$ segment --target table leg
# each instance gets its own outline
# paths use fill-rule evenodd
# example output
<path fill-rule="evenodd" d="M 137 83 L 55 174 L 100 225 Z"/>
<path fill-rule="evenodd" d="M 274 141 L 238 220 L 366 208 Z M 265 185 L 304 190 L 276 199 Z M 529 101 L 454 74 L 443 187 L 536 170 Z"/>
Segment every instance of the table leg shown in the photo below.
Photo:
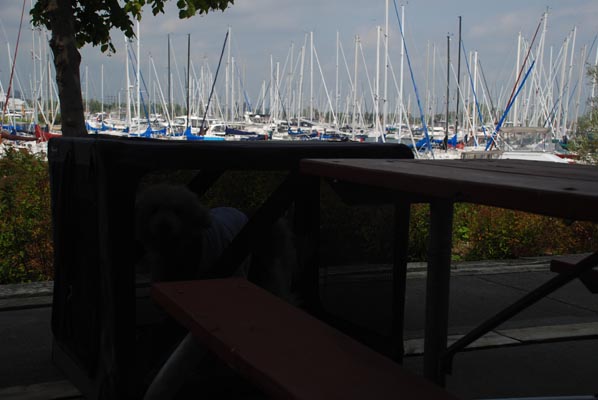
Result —
<path fill-rule="evenodd" d="M 322 311 L 319 290 L 319 241 L 320 219 L 320 179 L 317 177 L 299 175 L 297 179 L 297 184 L 295 210 L 295 219 L 294 223 L 301 274 L 298 284 L 300 292 L 303 298 L 305 308 L 316 315 Z"/>
<path fill-rule="evenodd" d="M 424 346 L 424 376 L 441 386 L 445 386 L 445 369 L 441 363 L 443 353 L 446 351 L 447 345 L 450 276 L 450 266 L 452 242 L 453 202 L 449 200 L 435 200 L 430 203 L 430 233 L 427 272 L 426 307 L 425 337 Z"/>
<path fill-rule="evenodd" d="M 411 204 L 406 201 L 395 201 L 394 231 L 395 236 L 394 250 L 395 248 L 392 280 L 393 284 L 392 296 L 392 317 L 391 340 L 391 352 L 393 359 L 399 363 L 402 363 L 404 352 L 404 318 L 406 283 L 406 277 L 409 235 L 410 209 Z"/>

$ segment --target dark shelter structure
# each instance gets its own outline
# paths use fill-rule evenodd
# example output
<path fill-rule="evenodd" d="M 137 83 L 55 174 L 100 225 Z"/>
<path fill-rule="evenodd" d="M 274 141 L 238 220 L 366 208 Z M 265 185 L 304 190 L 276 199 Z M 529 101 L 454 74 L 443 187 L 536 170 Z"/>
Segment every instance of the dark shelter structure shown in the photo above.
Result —
<path fill-rule="evenodd" d="M 52 312 L 53 360 L 87 398 L 128 399 L 142 395 L 148 368 L 148 349 L 139 349 L 143 332 L 152 331 L 152 320 L 143 318 L 136 293 L 143 289 L 136 280 L 135 267 L 138 256 L 134 236 L 135 225 L 134 208 L 138 185 L 146 174 L 160 170 L 193 170 L 196 174 L 188 185 L 195 193 L 202 194 L 227 170 L 283 171 L 287 176 L 263 204 L 251 217 L 249 222 L 221 257 L 221 277 L 228 276 L 245 257 L 262 229 L 277 220 L 293 202 L 295 209 L 295 233 L 304 246 L 299 249 L 304 272 L 300 283 L 307 306 L 316 309 L 318 300 L 318 275 L 317 242 L 319 202 L 319 178 L 299 175 L 299 161 L 304 158 L 413 158 L 412 151 L 402 144 L 306 142 L 185 142 L 91 136 L 83 138 L 54 138 L 49 141 L 48 152 L 50 171 L 55 254 L 55 283 Z"/>

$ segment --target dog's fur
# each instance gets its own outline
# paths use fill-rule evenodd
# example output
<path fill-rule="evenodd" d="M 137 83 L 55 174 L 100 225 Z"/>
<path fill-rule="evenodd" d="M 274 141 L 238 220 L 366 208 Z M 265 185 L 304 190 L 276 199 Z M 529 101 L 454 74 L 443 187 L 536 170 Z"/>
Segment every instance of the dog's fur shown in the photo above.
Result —
<path fill-rule="evenodd" d="M 201 278 L 213 271 L 221 254 L 247 222 L 247 217 L 237 209 L 222 207 L 209 210 L 201 204 L 196 194 L 183 185 L 157 184 L 149 187 L 138 195 L 136 203 L 136 238 L 143 247 L 145 264 L 150 273 L 152 281 L 181 280 Z M 299 302 L 292 289 L 294 276 L 298 265 L 293 235 L 287 220 L 281 219 L 274 224 L 266 237 L 261 238 L 249 257 L 234 274 L 250 277 L 253 282 L 297 306 Z M 183 384 L 187 375 L 205 353 L 190 334 L 186 335 L 162 367 L 145 393 L 145 400 L 172 398 Z"/>
<path fill-rule="evenodd" d="M 245 225 L 247 218 L 241 211 L 232 208 L 221 207 L 209 210 L 202 205 L 197 195 L 183 185 L 157 184 L 148 187 L 138 195 L 136 203 L 136 238 L 143 246 L 152 281 L 177 280 L 200 278 L 211 272 L 222 252 Z M 293 234 L 286 219 L 282 218 L 274 224 L 266 237 L 260 239 L 247 260 L 236 270 L 236 275 L 250 276 L 252 281 L 284 299 L 295 303 L 298 299 L 292 294 L 293 277 L 297 272 L 297 258 Z"/>

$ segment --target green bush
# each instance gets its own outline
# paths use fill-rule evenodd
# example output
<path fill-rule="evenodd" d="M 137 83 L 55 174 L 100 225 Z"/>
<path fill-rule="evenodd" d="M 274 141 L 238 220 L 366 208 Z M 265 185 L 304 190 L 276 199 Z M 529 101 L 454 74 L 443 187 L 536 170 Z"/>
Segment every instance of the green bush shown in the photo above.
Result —
<path fill-rule="evenodd" d="M 598 247 L 598 224 L 587 222 L 576 222 L 517 211 L 458 202 L 455 206 L 453 225 L 453 242 L 452 257 L 454 261 L 469 261 L 493 259 L 505 259 L 586 252 L 595 251 Z M 334 206 L 328 205 L 337 212 L 324 212 L 327 201 L 322 199 L 323 212 L 322 217 L 321 236 L 324 264 L 386 263 L 392 261 L 393 225 L 393 213 L 391 207 L 350 207 L 340 204 Z M 425 204 L 413 204 L 411 208 L 410 234 L 408 260 L 413 261 L 425 261 L 427 257 L 429 225 L 429 206 Z"/>
<path fill-rule="evenodd" d="M 584 252 L 595 250 L 598 244 L 598 225 L 587 222 L 574 222 L 561 219 L 516 211 L 484 206 L 478 206 L 470 204 L 457 204 L 454 226 L 453 249 L 453 257 L 458 260 L 504 259 L 532 256 L 562 254 Z"/>
<path fill-rule="evenodd" d="M 51 221 L 49 179 L 47 164 L 40 156 L 33 155 L 28 152 L 8 147 L 0 162 L 0 222 L 0 283 L 8 283 L 25 282 L 52 279 L 52 260 Z"/>
<path fill-rule="evenodd" d="M 53 279 L 50 195 L 47 163 L 40 158 L 25 152 L 9 149 L 0 160 L 0 214 L 0 283 L 9 283 Z M 598 248 L 598 224 L 575 222 L 497 208 L 460 203 L 455 205 L 453 228 L 453 260 L 501 259 L 592 251 Z M 342 265 L 362 263 L 392 263 L 394 218 L 392 206 L 350 206 L 343 203 L 339 197 L 326 183 L 321 185 L 320 244 L 322 265 Z M 224 174 L 202 199 L 209 207 L 220 205 L 236 207 L 251 215 L 284 178 L 285 174 L 259 171 L 231 171 Z M 422 261 L 427 258 L 429 207 L 424 204 L 413 204 L 411 208 L 409 261 Z M 166 180 L 184 183 L 193 178 L 193 171 L 168 171 L 148 176 L 141 185 Z"/>

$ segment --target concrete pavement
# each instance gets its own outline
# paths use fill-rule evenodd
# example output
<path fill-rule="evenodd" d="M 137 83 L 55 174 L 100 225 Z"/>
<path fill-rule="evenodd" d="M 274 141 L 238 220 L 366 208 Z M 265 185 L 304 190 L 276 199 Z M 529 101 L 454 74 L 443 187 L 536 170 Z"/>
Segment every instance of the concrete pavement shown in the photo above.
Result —
<path fill-rule="evenodd" d="M 455 355 L 452 374 L 447 377 L 447 389 L 465 399 L 545 396 L 592 395 L 598 393 L 596 369 L 598 362 L 598 297 L 590 293 L 578 280 L 570 283 L 516 316 L 471 346 L 475 349 Z M 456 264 L 451 277 L 451 295 L 449 309 L 449 340 L 456 338 L 555 275 L 549 271 L 549 258 L 540 258 L 513 262 L 467 263 Z M 334 270 L 323 291 L 324 301 L 331 310 L 358 324 L 371 327 L 383 334 L 390 333 L 390 269 L 383 267 L 373 274 L 355 267 L 351 274 L 344 274 L 339 270 Z M 425 309 L 425 265 L 410 265 L 406 297 L 405 335 L 407 356 L 403 365 L 421 374 Z"/>
<path fill-rule="evenodd" d="M 473 350 L 460 353 L 455 357 L 452 374 L 447 379 L 447 389 L 463 398 L 491 398 L 568 395 L 590 395 L 598 392 L 596 369 L 598 362 L 598 297 L 590 293 L 578 281 L 574 281 L 520 314 L 472 346 Z M 0 287 L 0 355 L 0 398 L 22 399 L 59 397 L 30 397 L 35 393 L 49 396 L 50 392 L 76 394 L 62 373 L 54 367 L 50 359 L 51 334 L 50 327 L 51 285 L 41 285 L 29 292 L 21 286 Z M 451 290 L 449 328 L 452 340 L 554 275 L 549 271 L 547 258 L 502 262 L 456 263 L 451 278 Z M 322 297 L 327 309 L 344 318 L 383 334 L 390 332 L 390 268 L 383 266 L 331 268 L 323 270 Z M 407 288 L 405 330 L 407 356 L 403 365 L 417 372 L 421 372 L 425 307 L 425 264 L 410 264 Z"/>

